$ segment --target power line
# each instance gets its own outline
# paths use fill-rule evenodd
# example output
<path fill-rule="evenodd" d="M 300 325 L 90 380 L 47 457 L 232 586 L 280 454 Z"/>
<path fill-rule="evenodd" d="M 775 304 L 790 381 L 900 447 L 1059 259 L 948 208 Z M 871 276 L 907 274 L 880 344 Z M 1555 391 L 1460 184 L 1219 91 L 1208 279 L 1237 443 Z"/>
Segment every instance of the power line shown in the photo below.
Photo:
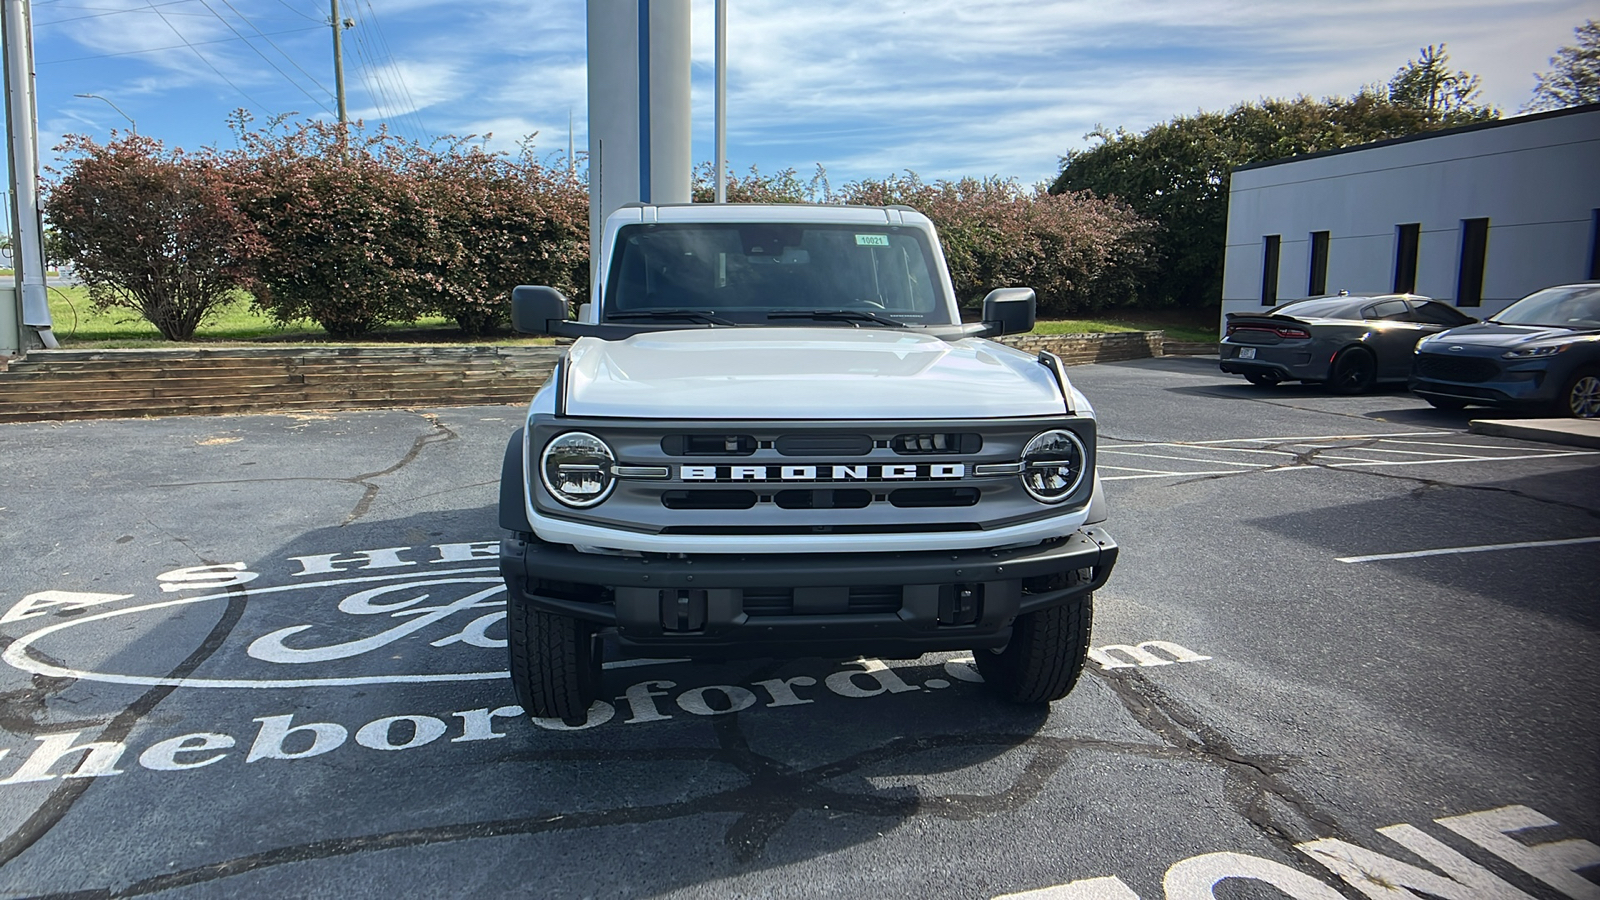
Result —
<path fill-rule="evenodd" d="M 155 6 L 170 6 L 190 3 L 194 0 L 166 0 L 166 2 L 151 5 L 149 9 L 140 7 L 128 8 L 84 7 L 58 7 L 62 9 L 95 10 L 101 10 L 91 15 L 75 16 L 35 23 L 35 27 L 99 18 L 128 13 L 143 13 L 151 11 Z M 174 15 L 183 15 L 198 16 L 203 14 L 177 11 L 169 11 Z"/>
<path fill-rule="evenodd" d="M 383 118 L 387 119 L 396 131 L 402 133 L 413 131 L 412 123 L 420 120 L 413 115 L 409 121 L 404 117 L 408 111 L 407 105 L 400 95 L 403 91 L 403 81 L 396 79 L 393 67 L 382 63 L 370 37 L 364 28 L 353 29 L 355 40 L 354 47 L 358 60 L 362 63 L 361 74 Z M 420 142 L 425 141 L 427 136 L 424 128 L 411 135 Z"/>
<path fill-rule="evenodd" d="M 259 110 L 266 112 L 268 108 L 257 101 L 225 75 L 208 59 L 183 35 L 176 28 L 156 6 L 151 0 L 146 0 L 151 10 L 155 12 L 182 43 L 187 47 L 220 78 Z"/>
<path fill-rule="evenodd" d="M 394 61 L 394 57 L 385 34 L 370 0 L 360 0 L 367 11 L 367 18 L 371 23 L 377 39 L 376 44 L 381 51 L 382 57 L 388 61 L 389 69 L 392 73 L 400 93 L 404 96 L 409 113 L 424 138 L 428 136 L 428 130 L 420 115 L 420 109 L 410 92 L 403 75 Z"/>
<path fill-rule="evenodd" d="M 200 0 L 201 4 L 243 41 L 259 56 L 310 100 L 322 107 L 325 111 L 329 111 L 326 105 L 319 99 L 306 90 L 286 72 L 250 41 L 231 23 L 224 18 L 205 0 Z M 241 15 L 239 16 L 259 34 L 260 30 Z M 268 39 L 268 43 L 281 54 L 288 58 L 286 54 Z M 226 0 L 222 1 L 238 15 L 238 11 Z M 318 84 L 317 86 L 327 93 L 327 89 Z M 315 79 L 311 79 L 315 85 Z"/>
<path fill-rule="evenodd" d="M 285 0 L 277 0 L 281 5 L 300 16 L 325 26 L 327 24 L 325 19 L 310 15 L 292 5 Z"/>
<path fill-rule="evenodd" d="M 249 26 L 292 65 L 320 89 L 332 96 L 333 92 L 323 85 L 309 72 L 298 64 L 293 57 L 271 40 L 269 35 L 253 23 L 228 0 L 221 0 L 224 4 Z"/>
<path fill-rule="evenodd" d="M 183 44 L 160 47 L 60 59 L 36 61 L 36 65 L 47 65 L 132 55 L 178 49 L 183 49 Z M 241 39 L 236 36 L 191 42 L 193 46 L 233 42 Z M 324 28 L 324 25 L 275 32 L 269 33 L 274 36 L 303 33 Z"/>

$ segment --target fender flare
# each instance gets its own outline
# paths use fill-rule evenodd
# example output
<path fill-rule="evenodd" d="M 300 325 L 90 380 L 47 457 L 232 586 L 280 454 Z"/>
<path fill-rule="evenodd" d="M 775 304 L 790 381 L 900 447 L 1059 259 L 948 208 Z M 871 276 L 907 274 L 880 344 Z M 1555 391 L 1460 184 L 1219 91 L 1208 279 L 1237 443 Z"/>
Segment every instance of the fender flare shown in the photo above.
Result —
<path fill-rule="evenodd" d="M 524 457 L 525 428 L 519 428 L 510 436 L 504 455 L 500 483 L 498 520 L 501 528 L 518 534 L 531 534 L 533 530 L 526 511 L 526 500 L 527 496 Z"/>

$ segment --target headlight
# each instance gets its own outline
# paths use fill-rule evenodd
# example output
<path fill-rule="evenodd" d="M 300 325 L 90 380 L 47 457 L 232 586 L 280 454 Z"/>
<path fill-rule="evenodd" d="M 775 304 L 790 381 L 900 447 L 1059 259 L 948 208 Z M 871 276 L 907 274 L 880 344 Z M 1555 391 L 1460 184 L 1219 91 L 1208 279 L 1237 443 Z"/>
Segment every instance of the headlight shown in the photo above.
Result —
<path fill-rule="evenodd" d="M 1502 358 L 1512 360 L 1536 359 L 1552 356 L 1566 350 L 1572 344 L 1561 344 L 1557 345 L 1549 345 L 1508 351 L 1502 354 Z"/>
<path fill-rule="evenodd" d="M 1022 479 L 1024 487 L 1031 496 L 1043 503 L 1057 503 L 1069 497 L 1080 484 L 1084 476 L 1087 453 L 1083 444 L 1075 434 L 1066 430 L 1052 430 L 1037 435 L 1026 445 L 1022 458 Z"/>
<path fill-rule="evenodd" d="M 613 467 L 615 459 L 609 447 L 599 438 L 584 432 L 570 432 L 556 437 L 546 445 L 540 460 L 540 475 L 545 488 L 560 502 L 570 507 L 585 508 L 599 504 L 607 498 L 615 486 Z"/>

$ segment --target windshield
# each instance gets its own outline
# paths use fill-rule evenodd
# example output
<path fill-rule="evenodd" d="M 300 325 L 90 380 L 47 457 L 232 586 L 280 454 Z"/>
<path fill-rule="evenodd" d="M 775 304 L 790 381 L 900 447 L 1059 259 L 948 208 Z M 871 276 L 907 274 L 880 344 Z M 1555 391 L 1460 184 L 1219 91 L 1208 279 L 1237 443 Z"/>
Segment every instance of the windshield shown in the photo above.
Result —
<path fill-rule="evenodd" d="M 785 324 L 866 324 L 882 318 L 901 325 L 952 324 L 936 275 L 933 252 L 919 229 L 887 226 L 783 223 L 688 223 L 680 224 L 632 225 L 620 230 L 603 301 L 602 321 L 637 321 L 662 311 L 695 311 L 739 324 L 766 323 L 770 314 Z M 794 316 L 796 312 L 807 313 L 848 310 L 871 315 Z"/>
<path fill-rule="evenodd" d="M 1537 292 L 1516 302 L 1489 320 L 1499 324 L 1587 329 L 1600 328 L 1600 285 L 1578 285 L 1550 288 Z"/>

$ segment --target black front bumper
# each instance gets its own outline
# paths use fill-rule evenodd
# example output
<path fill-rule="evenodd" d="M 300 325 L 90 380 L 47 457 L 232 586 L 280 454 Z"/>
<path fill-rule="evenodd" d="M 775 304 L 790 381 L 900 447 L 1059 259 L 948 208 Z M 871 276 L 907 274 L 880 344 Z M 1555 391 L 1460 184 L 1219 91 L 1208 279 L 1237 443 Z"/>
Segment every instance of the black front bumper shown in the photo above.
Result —
<path fill-rule="evenodd" d="M 1055 541 L 1020 549 L 903 553 L 714 555 L 674 558 L 586 554 L 568 547 L 514 537 L 501 541 L 501 566 L 510 602 L 614 628 L 621 647 L 642 653 L 693 656 L 814 656 L 843 655 L 916 656 L 927 651 L 1005 646 L 1015 617 L 1070 601 L 1101 587 L 1112 572 L 1119 548 L 1105 530 L 1091 525 Z"/>

